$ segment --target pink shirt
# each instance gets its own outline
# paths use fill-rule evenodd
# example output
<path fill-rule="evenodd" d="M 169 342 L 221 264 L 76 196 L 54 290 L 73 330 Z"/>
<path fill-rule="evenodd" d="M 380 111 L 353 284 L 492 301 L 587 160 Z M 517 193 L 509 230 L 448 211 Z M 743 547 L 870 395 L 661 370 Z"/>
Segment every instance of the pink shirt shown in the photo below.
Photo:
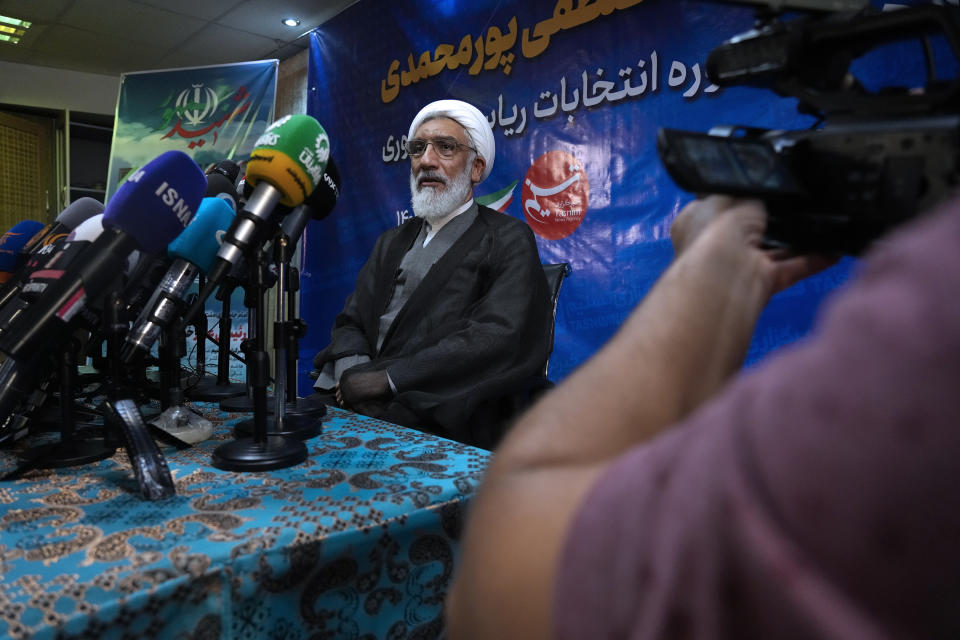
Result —
<path fill-rule="evenodd" d="M 713 639 L 960 638 L 960 199 L 873 253 L 851 287 L 833 300 L 811 339 L 736 379 L 725 392 L 665 436 L 623 454 L 592 488 L 567 535 L 556 586 L 554 623 L 559 639 Z"/>

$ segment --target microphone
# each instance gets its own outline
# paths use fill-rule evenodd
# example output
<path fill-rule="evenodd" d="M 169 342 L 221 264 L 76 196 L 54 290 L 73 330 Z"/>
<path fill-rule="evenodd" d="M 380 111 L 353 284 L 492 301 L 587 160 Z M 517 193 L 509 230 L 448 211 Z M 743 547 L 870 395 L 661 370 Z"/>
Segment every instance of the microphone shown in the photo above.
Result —
<path fill-rule="evenodd" d="M 102 218 L 103 232 L 70 268 L 55 275 L 56 280 L 24 314 L 14 330 L 0 338 L 0 350 L 15 360 L 22 361 L 56 348 L 68 337 L 71 320 L 91 302 L 109 293 L 129 256 L 135 249 L 150 254 L 165 248 L 190 222 L 206 188 L 204 173 L 189 156 L 179 151 L 169 151 L 157 157 L 132 175 L 116 192 L 107 206 Z"/>
<path fill-rule="evenodd" d="M 329 157 L 323 177 L 311 195 L 305 202 L 313 211 L 312 219 L 317 221 L 322 220 L 329 216 L 339 199 L 341 187 L 341 177 L 339 170 L 332 157 Z"/>
<path fill-rule="evenodd" d="M 174 259 L 159 286 L 136 321 L 132 330 L 128 333 L 121 358 L 128 365 L 139 355 L 148 353 L 162 331 L 168 327 L 181 310 L 188 290 L 199 272 L 206 274 L 212 268 L 219 246 L 219 239 L 230 225 L 235 215 L 229 204 L 223 199 L 216 197 L 206 197 L 202 201 L 195 217 L 187 227 L 169 246 L 168 255 Z"/>
<path fill-rule="evenodd" d="M 85 220 L 104 211 L 104 205 L 99 201 L 90 197 L 82 197 L 68 205 L 57 217 L 53 223 L 46 226 L 42 232 L 23 249 L 26 254 L 33 254 L 59 240 L 64 238 Z"/>
<path fill-rule="evenodd" d="M 280 204 L 291 208 L 301 204 L 322 178 L 330 152 L 329 139 L 324 129 L 314 118 L 304 115 L 289 115 L 273 123 L 256 142 L 246 167 L 246 182 L 254 187 L 245 205 L 241 208 L 226 234 L 204 288 L 185 316 L 187 321 L 201 309 L 207 298 L 251 246 L 255 246 L 271 226 L 268 222 L 275 207 Z"/>
<path fill-rule="evenodd" d="M 103 213 L 92 217 L 78 226 L 65 237 L 64 242 L 49 246 L 53 248 L 57 250 L 51 253 L 42 252 L 32 258 L 28 263 L 30 269 L 21 288 L 21 297 L 29 293 L 28 299 L 32 301 L 41 295 L 49 283 L 57 281 L 62 274 L 103 232 Z"/>
<path fill-rule="evenodd" d="M 324 174 L 314 190 L 301 205 L 285 216 L 281 225 L 281 231 L 286 238 L 296 244 L 310 220 L 322 220 L 329 216 L 337 202 L 340 194 L 341 179 L 339 171 L 331 156 L 327 163 Z"/>
<path fill-rule="evenodd" d="M 46 256 L 42 250 L 27 263 L 29 271 L 21 288 L 20 298 L 29 303 L 39 298 L 50 284 L 57 281 L 76 259 L 103 234 L 103 214 L 98 214 L 85 221 L 67 235 L 63 242 L 57 241 L 48 247 L 57 250 Z M 129 276 L 138 264 L 140 253 L 135 250 L 130 253 L 122 267 L 124 274 Z"/>
<path fill-rule="evenodd" d="M 28 307 L 40 297 L 51 283 L 55 282 L 77 257 L 99 237 L 103 230 L 102 223 L 103 214 L 98 214 L 79 225 L 74 231 L 52 244 L 42 248 L 36 255 L 32 256 L 24 266 L 21 283 L 17 286 L 12 287 L 13 296 L 8 299 L 0 311 L 0 335 L 9 330 Z M 52 250 L 58 247 L 54 253 L 48 254 L 48 249 Z"/>
<path fill-rule="evenodd" d="M 11 279 L 16 271 L 22 266 L 25 261 L 26 255 L 23 250 L 37 236 L 42 236 L 41 232 L 45 229 L 44 223 L 33 220 L 24 220 L 17 223 L 6 232 L 0 239 L 0 283 L 5 283 Z"/>
<path fill-rule="evenodd" d="M 206 172 L 208 185 L 205 196 L 223 198 L 231 207 L 235 211 L 240 208 L 238 204 L 238 191 L 236 187 L 236 181 L 239 175 L 240 169 L 239 165 L 231 160 L 223 159 Z"/>
<path fill-rule="evenodd" d="M 62 247 L 66 239 L 66 234 L 60 231 L 60 227 L 71 230 L 75 228 L 85 220 L 104 211 L 104 205 L 98 201 L 88 197 L 83 197 L 72 203 L 61 212 L 53 229 L 43 237 L 38 243 L 34 243 L 34 248 L 31 255 L 27 257 L 26 263 L 16 274 L 0 287 L 0 308 L 4 307 L 8 302 L 17 296 L 23 283 L 39 265 L 41 261 L 47 259 Z"/>

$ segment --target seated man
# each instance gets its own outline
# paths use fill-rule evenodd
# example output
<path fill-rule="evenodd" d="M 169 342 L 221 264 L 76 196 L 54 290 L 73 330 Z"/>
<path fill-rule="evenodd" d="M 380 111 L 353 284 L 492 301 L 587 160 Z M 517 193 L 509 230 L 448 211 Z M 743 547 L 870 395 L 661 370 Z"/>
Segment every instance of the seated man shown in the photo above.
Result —
<path fill-rule="evenodd" d="M 448 602 L 449 638 L 666 639 L 950 639 L 960 637 L 960 490 L 956 480 L 960 375 L 960 199 L 882 243 L 863 264 L 860 277 L 834 298 L 812 338 L 737 376 L 756 319 L 771 295 L 824 264 L 811 256 L 789 257 L 762 247 L 767 212 L 759 204 L 714 196 L 683 209 L 672 230 L 677 258 L 610 343 L 523 416 L 498 449 L 470 511 L 459 572 Z"/>
<path fill-rule="evenodd" d="M 334 394 L 339 405 L 364 414 L 445 436 L 468 444 L 492 448 L 506 425 L 500 400 L 514 392 L 518 384 L 541 370 L 548 356 L 551 314 L 547 284 L 532 232 L 524 222 L 479 205 L 473 200 L 473 187 L 488 176 L 494 163 L 494 138 L 486 118 L 472 105 L 456 100 L 442 100 L 427 105 L 413 118 L 406 147 L 411 160 L 410 186 L 415 217 L 381 234 L 332 330 L 332 341 L 313 361 L 321 373 L 314 388 Z"/>

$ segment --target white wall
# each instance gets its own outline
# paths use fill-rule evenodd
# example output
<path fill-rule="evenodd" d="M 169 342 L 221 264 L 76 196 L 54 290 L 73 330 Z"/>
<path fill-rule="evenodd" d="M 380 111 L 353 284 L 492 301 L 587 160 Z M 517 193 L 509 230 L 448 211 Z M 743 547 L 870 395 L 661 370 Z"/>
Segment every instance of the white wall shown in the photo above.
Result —
<path fill-rule="evenodd" d="M 5 62 L 0 61 L 0 103 L 61 110 L 66 109 L 77 111 L 111 115 L 115 113 L 120 81 L 120 77 L 61 70 L 53 68 Z"/>

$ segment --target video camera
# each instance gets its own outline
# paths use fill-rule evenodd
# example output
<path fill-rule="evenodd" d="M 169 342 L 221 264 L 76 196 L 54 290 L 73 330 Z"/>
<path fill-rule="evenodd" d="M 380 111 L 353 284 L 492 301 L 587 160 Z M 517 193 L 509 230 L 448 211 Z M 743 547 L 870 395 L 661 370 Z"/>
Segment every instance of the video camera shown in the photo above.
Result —
<path fill-rule="evenodd" d="M 708 134 L 661 128 L 656 142 L 662 163 L 679 187 L 698 194 L 717 193 L 761 199 L 769 211 L 767 242 L 772 246 L 783 246 L 802 252 L 859 254 L 892 227 L 929 210 L 954 190 L 960 177 L 960 71 L 948 80 L 938 80 L 930 37 L 944 37 L 954 58 L 960 61 L 960 10 L 955 6 L 924 5 L 881 12 L 865 6 L 866 0 L 790 0 L 775 5 L 815 10 L 799 18 L 787 20 L 771 6 L 758 11 L 757 27 L 720 45 L 709 54 L 705 65 L 709 79 L 719 86 L 745 85 L 770 89 L 780 95 L 798 98 L 798 110 L 818 118 L 811 130 L 772 130 L 738 126 L 714 127 Z M 893 87 L 870 93 L 850 71 L 851 62 L 881 46 L 916 39 L 922 40 L 928 74 L 924 87 Z"/>

